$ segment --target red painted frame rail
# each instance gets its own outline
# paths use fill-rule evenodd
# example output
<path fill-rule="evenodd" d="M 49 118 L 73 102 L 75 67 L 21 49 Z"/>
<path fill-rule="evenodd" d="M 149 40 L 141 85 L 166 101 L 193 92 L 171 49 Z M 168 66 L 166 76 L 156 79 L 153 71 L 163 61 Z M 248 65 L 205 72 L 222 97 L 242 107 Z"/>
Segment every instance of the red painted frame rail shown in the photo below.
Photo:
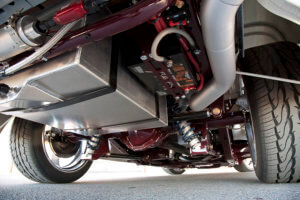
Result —
<path fill-rule="evenodd" d="M 70 49 L 74 48 L 79 45 L 83 45 L 91 42 L 100 40 L 128 30 L 133 28 L 150 20 L 154 17 L 159 14 L 172 4 L 175 0 L 144 0 L 133 6 L 118 12 L 106 18 L 87 27 L 84 27 L 72 33 L 64 38 L 50 51 L 50 55 L 47 55 L 47 57 L 53 55 L 63 52 Z"/>

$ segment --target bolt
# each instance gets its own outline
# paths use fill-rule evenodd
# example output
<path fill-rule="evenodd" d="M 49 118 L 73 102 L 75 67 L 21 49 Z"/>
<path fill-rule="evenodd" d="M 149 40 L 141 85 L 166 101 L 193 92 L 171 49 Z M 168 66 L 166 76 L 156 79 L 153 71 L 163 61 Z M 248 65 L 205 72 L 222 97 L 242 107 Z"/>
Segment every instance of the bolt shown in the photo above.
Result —
<path fill-rule="evenodd" d="M 172 60 L 168 60 L 167 63 L 167 67 L 170 68 L 173 66 L 173 61 Z"/>
<path fill-rule="evenodd" d="M 174 85 L 173 83 L 169 81 L 169 82 L 166 83 L 168 84 L 171 89 L 172 87 L 173 89 Z"/>
<path fill-rule="evenodd" d="M 198 49 L 195 49 L 194 52 L 195 55 L 198 55 L 202 52 Z"/>
<path fill-rule="evenodd" d="M 175 99 L 178 100 L 181 98 L 178 96 L 176 96 Z"/>
<path fill-rule="evenodd" d="M 167 80 L 168 79 L 167 75 L 163 72 L 160 73 L 160 74 L 163 79 L 163 80 Z"/>
<path fill-rule="evenodd" d="M 185 99 L 186 97 L 187 96 L 183 95 L 182 94 L 181 99 Z"/>
<path fill-rule="evenodd" d="M 164 75 L 161 75 L 162 79 L 164 80 L 168 80 L 168 77 Z"/>
<path fill-rule="evenodd" d="M 153 58 L 151 52 L 149 55 L 150 58 Z"/>
<path fill-rule="evenodd" d="M 178 0 L 175 2 L 175 6 L 180 9 L 184 6 L 184 1 L 180 0 Z"/>
<path fill-rule="evenodd" d="M 54 133 L 49 131 L 50 132 L 48 132 L 45 134 L 49 137 L 55 137 L 57 135 Z"/>
<path fill-rule="evenodd" d="M 188 94 L 190 90 L 191 89 L 185 89 L 184 92 L 186 94 Z"/>
<path fill-rule="evenodd" d="M 145 55 L 143 55 L 139 58 L 143 61 L 147 60 L 148 57 Z"/>
<path fill-rule="evenodd" d="M 220 108 L 216 107 L 212 109 L 212 113 L 214 116 L 218 116 L 221 115 L 222 111 Z"/>
<path fill-rule="evenodd" d="M 42 57 L 41 60 L 45 62 L 49 61 L 48 60 L 46 57 Z"/>

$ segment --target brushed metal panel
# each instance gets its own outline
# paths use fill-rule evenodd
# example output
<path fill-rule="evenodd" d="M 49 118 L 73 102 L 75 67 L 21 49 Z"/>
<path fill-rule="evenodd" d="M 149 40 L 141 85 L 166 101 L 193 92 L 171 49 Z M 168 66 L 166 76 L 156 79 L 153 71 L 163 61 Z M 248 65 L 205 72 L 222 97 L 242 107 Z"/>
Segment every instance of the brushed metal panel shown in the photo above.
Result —
<path fill-rule="evenodd" d="M 81 47 L 76 50 L 54 58 L 45 63 L 40 64 L 26 69 L 19 73 L 1 81 L 0 82 L 16 88 L 16 93 L 8 98 L 0 100 L 0 107 L 4 113 L 62 129 L 72 130 L 85 129 L 97 129 L 102 128 L 106 133 L 160 127 L 168 125 L 167 112 L 166 97 L 157 97 L 148 91 L 134 79 L 122 65 L 122 58 L 118 56 L 118 66 L 113 67 L 111 61 L 111 40 L 107 39 L 102 41 Z M 111 84 L 115 78 L 113 74 L 116 76 L 116 83 Z"/>

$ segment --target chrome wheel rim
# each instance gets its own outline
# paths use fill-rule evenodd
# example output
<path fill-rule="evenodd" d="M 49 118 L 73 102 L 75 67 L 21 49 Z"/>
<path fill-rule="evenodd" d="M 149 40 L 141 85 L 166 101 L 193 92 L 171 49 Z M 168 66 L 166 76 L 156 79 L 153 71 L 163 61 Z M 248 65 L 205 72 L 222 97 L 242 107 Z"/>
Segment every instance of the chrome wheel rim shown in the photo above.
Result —
<path fill-rule="evenodd" d="M 178 173 L 180 173 L 184 171 L 185 171 L 185 169 L 179 168 L 173 168 L 172 170 Z"/>
<path fill-rule="evenodd" d="M 245 128 L 246 126 L 246 131 L 249 145 L 250 147 L 250 151 L 252 159 L 251 158 L 252 164 L 255 168 L 256 166 L 257 161 L 256 148 L 256 143 L 254 131 L 253 126 L 250 122 L 246 123 Z M 251 118 L 252 120 L 252 117 Z"/>
<path fill-rule="evenodd" d="M 68 158 L 58 157 L 52 149 L 50 143 L 49 136 L 46 135 L 46 132 L 51 130 L 51 127 L 47 126 L 46 126 L 43 132 L 42 137 L 42 144 L 44 152 L 47 158 L 47 159 L 52 166 L 58 170 L 63 172 L 68 173 L 76 171 L 83 167 L 87 160 L 83 160 L 82 161 L 81 156 L 85 151 L 87 147 L 87 141 L 85 140 L 81 140 L 80 142 L 80 146 L 76 152 L 75 154 Z"/>
<path fill-rule="evenodd" d="M 254 170 L 254 166 L 251 158 L 247 158 L 242 161 L 245 167 L 246 166 L 249 170 L 253 171 Z"/>

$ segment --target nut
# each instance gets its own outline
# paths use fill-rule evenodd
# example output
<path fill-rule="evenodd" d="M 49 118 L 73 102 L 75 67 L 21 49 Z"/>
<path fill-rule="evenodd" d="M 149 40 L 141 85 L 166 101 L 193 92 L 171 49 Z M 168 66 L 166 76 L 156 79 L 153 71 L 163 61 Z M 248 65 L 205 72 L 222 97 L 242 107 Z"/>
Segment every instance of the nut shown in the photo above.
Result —
<path fill-rule="evenodd" d="M 201 50 L 197 49 L 196 49 L 193 51 L 195 55 L 199 55 L 201 52 Z"/>
<path fill-rule="evenodd" d="M 139 58 L 143 61 L 147 60 L 148 57 L 145 55 L 143 55 Z"/>
<path fill-rule="evenodd" d="M 222 111 L 220 108 L 216 107 L 212 109 L 212 113 L 214 116 L 218 116 L 221 115 Z"/>
<path fill-rule="evenodd" d="M 172 60 L 168 60 L 167 63 L 167 67 L 170 68 L 173 66 L 173 61 Z"/>
<path fill-rule="evenodd" d="M 184 6 L 184 1 L 180 0 L 177 0 L 175 4 L 176 7 L 180 9 Z"/>

